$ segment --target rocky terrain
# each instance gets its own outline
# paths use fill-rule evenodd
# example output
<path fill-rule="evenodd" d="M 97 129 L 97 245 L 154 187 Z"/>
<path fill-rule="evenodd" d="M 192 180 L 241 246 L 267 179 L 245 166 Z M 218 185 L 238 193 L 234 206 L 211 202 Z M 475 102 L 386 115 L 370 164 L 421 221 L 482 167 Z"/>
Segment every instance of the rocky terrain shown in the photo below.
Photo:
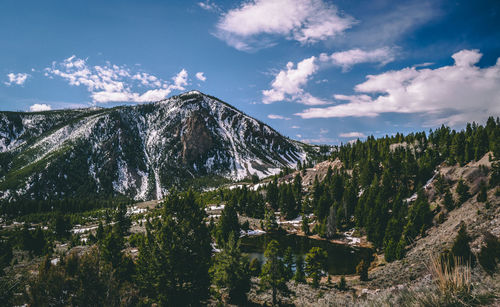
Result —
<path fill-rule="evenodd" d="M 277 173 L 284 167 L 295 167 L 297 162 L 315 158 L 317 148 L 286 138 L 268 126 L 214 97 L 192 91 L 154 103 L 105 109 L 100 108 L 38 112 L 0 112 L 0 199 L 9 201 L 22 198 L 35 199 L 78 197 L 93 195 L 104 197 L 123 195 L 137 200 L 160 199 L 171 188 L 212 186 L 231 180 L 239 180 L 255 175 L 262 178 Z"/>

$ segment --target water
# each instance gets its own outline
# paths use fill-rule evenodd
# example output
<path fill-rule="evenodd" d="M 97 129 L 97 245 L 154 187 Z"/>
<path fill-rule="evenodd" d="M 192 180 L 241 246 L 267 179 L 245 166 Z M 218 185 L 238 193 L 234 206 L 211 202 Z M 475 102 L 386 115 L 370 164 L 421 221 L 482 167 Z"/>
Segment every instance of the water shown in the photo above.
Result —
<path fill-rule="evenodd" d="M 304 260 L 308 251 L 313 247 L 320 247 L 328 252 L 328 272 L 333 275 L 354 274 L 356 266 L 362 259 L 370 261 L 372 257 L 373 250 L 369 248 L 356 247 L 333 243 L 323 240 L 318 240 L 292 234 L 278 233 L 268 233 L 258 236 L 247 236 L 241 238 L 241 250 L 248 255 L 250 259 L 257 258 L 262 261 L 265 261 L 264 252 L 267 245 L 271 240 L 278 240 L 282 252 L 288 247 L 291 247 L 294 255 L 302 255 Z"/>

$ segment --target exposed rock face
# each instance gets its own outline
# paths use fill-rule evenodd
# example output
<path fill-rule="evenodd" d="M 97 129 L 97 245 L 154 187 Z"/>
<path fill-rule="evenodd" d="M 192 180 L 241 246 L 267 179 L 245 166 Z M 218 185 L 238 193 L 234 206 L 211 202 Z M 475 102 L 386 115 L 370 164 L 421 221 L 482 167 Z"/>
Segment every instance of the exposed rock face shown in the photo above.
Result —
<path fill-rule="evenodd" d="M 107 198 L 119 194 L 140 200 L 159 199 L 172 188 L 216 186 L 223 181 L 243 179 L 253 174 L 263 177 L 278 173 L 282 167 L 294 167 L 298 161 L 304 161 L 308 155 L 314 159 L 317 148 L 286 138 L 267 125 L 245 114 L 217 98 L 194 91 L 149 104 L 101 109 L 62 110 L 30 113 L 26 112 L 0 112 L 0 199 L 9 201 L 23 198 L 34 199 L 85 197 L 100 195 Z"/>
<path fill-rule="evenodd" d="M 190 117 L 188 118 L 185 124 L 184 130 L 182 134 L 181 141 L 183 145 L 182 158 L 184 163 L 188 164 L 192 163 L 198 159 L 202 158 L 202 156 L 209 152 L 213 145 L 213 139 L 208 128 L 207 127 L 205 121 L 199 113 L 195 113 Z"/>

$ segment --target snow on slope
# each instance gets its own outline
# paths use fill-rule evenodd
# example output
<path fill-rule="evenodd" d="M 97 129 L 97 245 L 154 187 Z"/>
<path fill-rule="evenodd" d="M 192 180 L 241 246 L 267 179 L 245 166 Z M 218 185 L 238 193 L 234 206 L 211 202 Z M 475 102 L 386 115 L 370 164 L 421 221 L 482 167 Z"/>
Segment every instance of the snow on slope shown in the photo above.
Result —
<path fill-rule="evenodd" d="M 156 103 L 108 109 L 92 109 L 11 114 L 0 112 L 0 151 L 12 154 L 14 159 L 0 177 L 0 198 L 9 199 L 28 194 L 49 196 L 55 190 L 59 190 L 56 195 L 72 195 L 72 187 L 92 181 L 96 188 L 96 193 L 106 192 L 127 195 L 136 199 L 160 199 L 174 186 L 180 186 L 189 180 L 210 176 L 216 176 L 239 180 L 255 174 L 261 178 L 278 173 L 282 167 L 295 167 L 298 161 L 304 162 L 310 152 L 316 150 L 301 143 L 285 138 L 268 126 L 248 116 L 231 106 L 215 98 L 196 91 L 192 91 Z M 61 182 L 54 179 L 53 173 L 58 173 L 60 178 L 67 178 L 67 171 L 85 169 L 89 179 L 77 177 L 71 182 Z M 29 173 L 36 163 L 44 163 L 44 170 L 36 169 L 35 173 Z M 83 163 L 78 159 L 79 155 L 87 155 Z M 18 178 L 23 171 L 28 173 L 26 177 Z M 33 184 L 43 179 L 45 185 Z M 18 181 L 24 184 L 13 185 Z M 36 188 L 43 192 L 30 190 Z M 73 161 L 80 161 L 78 166 Z"/>

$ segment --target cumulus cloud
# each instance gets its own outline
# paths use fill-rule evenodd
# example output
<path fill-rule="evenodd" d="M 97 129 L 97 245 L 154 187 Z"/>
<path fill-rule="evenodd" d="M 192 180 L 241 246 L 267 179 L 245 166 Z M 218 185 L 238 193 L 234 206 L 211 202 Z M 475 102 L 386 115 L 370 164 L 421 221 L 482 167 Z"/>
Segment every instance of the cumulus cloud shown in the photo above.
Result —
<path fill-rule="evenodd" d="M 292 62 L 288 62 L 285 69 L 279 71 L 275 77 L 271 84 L 271 89 L 262 91 L 263 97 L 263 103 L 267 104 L 279 101 L 294 101 L 302 104 L 314 106 L 315 105 L 323 105 L 330 104 L 331 102 L 314 96 L 304 90 L 304 87 L 321 68 L 332 64 L 343 67 L 344 72 L 357 63 L 374 62 L 383 65 L 394 60 L 394 50 L 388 47 L 384 47 L 373 50 L 367 50 L 354 49 L 346 51 L 333 53 L 330 55 L 323 53 L 318 57 L 312 56 L 301 61 L 296 65 Z"/>
<path fill-rule="evenodd" d="M 500 58 L 493 66 L 481 68 L 476 65 L 480 59 L 482 54 L 477 50 L 463 50 L 452 55 L 455 64 L 434 69 L 427 68 L 419 69 L 412 67 L 394 71 L 390 71 L 377 75 L 368 75 L 366 81 L 355 86 L 355 91 L 359 93 L 354 95 L 334 95 L 335 100 L 347 102 L 324 108 L 311 108 L 296 114 L 304 118 L 359 117 L 373 117 L 385 113 L 414 113 L 425 114 L 428 119 L 427 125 L 444 123 L 452 126 L 472 121 L 483 121 L 489 116 L 500 116 Z"/>
<path fill-rule="evenodd" d="M 313 56 L 303 60 L 296 65 L 289 61 L 286 66 L 286 70 L 282 70 L 276 75 L 274 80 L 271 84 L 271 89 L 262 91 L 263 97 L 263 103 L 268 104 L 276 101 L 291 100 L 300 100 L 303 104 L 312 105 L 324 104 L 321 100 L 315 98 L 305 93 L 302 87 L 306 84 L 312 75 L 317 71 L 318 67 L 316 64 L 316 57 Z"/>
<path fill-rule="evenodd" d="M 31 112 L 35 112 L 48 111 L 52 109 L 50 105 L 46 104 L 34 104 L 29 107 L 29 108 Z"/>
<path fill-rule="evenodd" d="M 198 80 L 205 82 L 206 80 L 206 75 L 205 77 L 204 72 L 197 72 L 195 75 Z"/>
<path fill-rule="evenodd" d="M 236 49 L 247 51 L 272 45 L 274 40 L 277 36 L 284 37 L 289 40 L 294 40 L 303 44 L 314 43 L 325 40 L 340 34 L 353 25 L 355 21 L 352 17 L 341 15 L 335 6 L 322 0 L 251 0 L 242 3 L 240 7 L 229 11 L 223 15 L 217 24 L 217 31 L 215 35 Z"/>
<path fill-rule="evenodd" d="M 8 86 L 15 85 L 23 85 L 26 81 L 30 75 L 26 73 L 11 73 L 7 74 L 8 81 L 6 82 L 3 83 Z"/>
<path fill-rule="evenodd" d="M 267 117 L 270 119 L 277 119 L 286 120 L 290 120 L 290 118 L 280 115 L 273 114 L 269 114 Z"/>
<path fill-rule="evenodd" d="M 88 65 L 87 60 L 78 58 L 74 55 L 60 62 L 53 62 L 51 67 L 45 68 L 45 76 L 52 78 L 54 76 L 60 77 L 67 81 L 70 85 L 77 86 L 83 86 L 87 88 L 94 103 L 123 102 L 132 102 L 141 103 L 161 100 L 165 98 L 174 90 L 184 90 L 186 85 L 188 85 L 188 72 L 183 68 L 177 75 L 172 78 L 173 83 L 165 81 L 158 77 L 144 72 L 133 72 L 128 67 L 112 64 L 108 62 L 102 66 L 97 65 L 93 66 Z M 141 87 L 148 89 L 141 93 L 136 90 Z"/>
<path fill-rule="evenodd" d="M 340 133 L 339 136 L 345 138 L 362 138 L 366 137 L 366 135 L 360 132 L 349 132 L 345 133 Z"/>
<path fill-rule="evenodd" d="M 327 63 L 331 63 L 335 65 L 341 66 L 344 72 L 349 70 L 353 65 L 363 63 L 379 63 L 380 65 L 384 65 L 395 60 L 395 54 L 394 50 L 388 47 L 384 47 L 372 50 L 362 50 L 357 48 L 345 51 L 332 53 L 331 55 L 327 55 L 326 53 L 322 53 L 319 58 L 323 62 Z"/>

